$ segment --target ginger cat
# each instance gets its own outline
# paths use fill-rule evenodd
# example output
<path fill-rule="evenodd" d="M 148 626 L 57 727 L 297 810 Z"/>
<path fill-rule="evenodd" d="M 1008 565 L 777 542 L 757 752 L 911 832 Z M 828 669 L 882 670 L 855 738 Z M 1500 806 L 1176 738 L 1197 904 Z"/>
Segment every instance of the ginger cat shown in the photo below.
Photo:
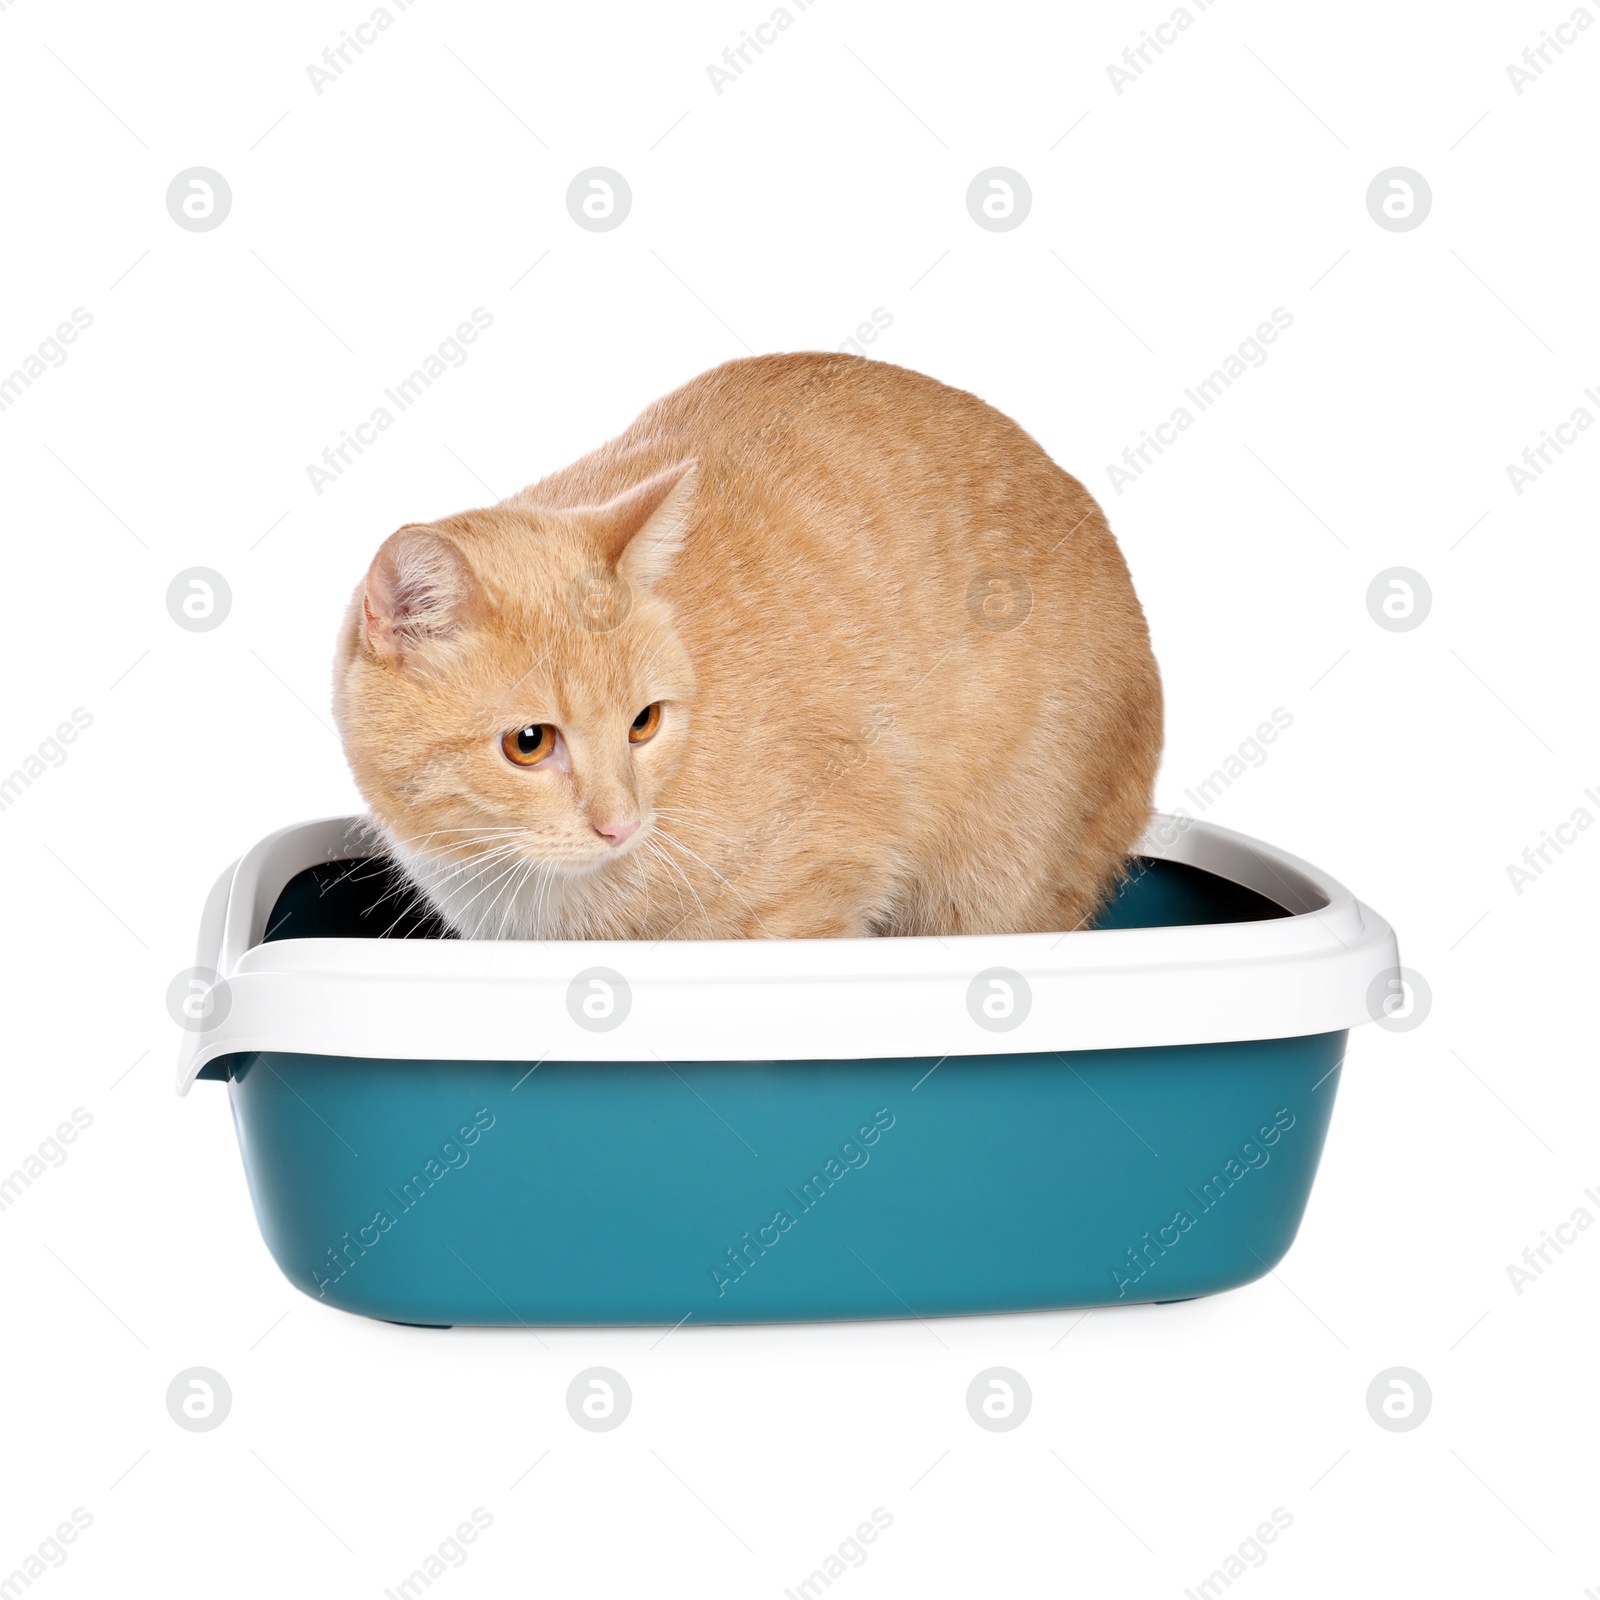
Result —
<path fill-rule="evenodd" d="M 973 396 L 896 366 L 845 355 L 793 353 L 729 362 L 652 405 L 616 440 L 496 506 L 401 529 L 382 544 L 348 612 L 336 653 L 335 712 L 357 782 L 394 856 L 455 932 L 466 937 L 632 939 L 964 934 L 1076 929 L 1107 899 L 1147 821 L 1161 741 L 1161 691 L 1145 621 L 1120 552 L 1094 499 L 1013 422 Z"/>

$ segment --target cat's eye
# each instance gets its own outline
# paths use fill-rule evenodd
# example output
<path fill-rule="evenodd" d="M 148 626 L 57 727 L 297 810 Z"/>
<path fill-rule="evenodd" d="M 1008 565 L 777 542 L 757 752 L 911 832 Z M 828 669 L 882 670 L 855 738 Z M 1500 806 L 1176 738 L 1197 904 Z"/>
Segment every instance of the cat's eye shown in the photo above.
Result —
<path fill-rule="evenodd" d="M 501 743 L 502 750 L 507 759 L 518 766 L 527 767 L 538 765 L 553 753 L 557 745 L 557 730 L 550 724 L 526 725 L 503 735 Z"/>
<path fill-rule="evenodd" d="M 641 744 L 652 738 L 659 728 L 662 712 L 661 702 L 655 702 L 641 710 L 630 725 L 628 737 L 631 744 Z"/>

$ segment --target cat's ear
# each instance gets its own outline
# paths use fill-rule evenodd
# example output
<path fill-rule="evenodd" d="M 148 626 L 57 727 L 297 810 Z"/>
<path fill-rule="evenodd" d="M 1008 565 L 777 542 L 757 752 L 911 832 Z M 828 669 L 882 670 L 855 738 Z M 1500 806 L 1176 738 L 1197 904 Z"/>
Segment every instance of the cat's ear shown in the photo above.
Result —
<path fill-rule="evenodd" d="M 624 581 L 647 590 L 665 574 L 683 543 L 692 514 L 699 477 L 697 461 L 689 460 L 670 467 L 593 511 L 605 556 Z"/>
<path fill-rule="evenodd" d="M 392 534 L 378 550 L 367 573 L 363 595 L 362 637 L 367 647 L 377 656 L 401 661 L 426 643 L 445 640 L 457 633 L 475 610 L 480 596 L 476 579 L 456 546 L 436 531 L 422 526 L 407 526 Z"/>

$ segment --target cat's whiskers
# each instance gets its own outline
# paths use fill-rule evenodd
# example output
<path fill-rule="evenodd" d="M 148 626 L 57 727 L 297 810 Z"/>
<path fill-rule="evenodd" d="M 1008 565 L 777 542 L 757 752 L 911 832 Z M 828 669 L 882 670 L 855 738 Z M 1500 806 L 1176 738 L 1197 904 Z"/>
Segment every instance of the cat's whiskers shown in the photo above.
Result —
<path fill-rule="evenodd" d="M 733 882 L 686 845 L 664 829 L 657 827 L 654 831 L 664 842 L 684 852 L 712 874 L 748 911 L 758 927 L 770 937 L 774 937 L 750 902 L 737 890 Z"/>
<path fill-rule="evenodd" d="M 500 914 L 498 938 L 517 937 L 526 937 L 529 931 L 524 926 L 526 918 L 521 909 L 521 899 L 526 888 L 543 866 L 536 858 L 529 857 L 512 880 L 506 895 L 504 907 Z"/>
<path fill-rule="evenodd" d="M 713 827 L 686 814 L 681 807 L 657 807 L 654 814 L 658 818 L 664 816 L 672 819 L 674 826 L 693 829 L 713 843 L 731 846 L 736 850 L 743 850 L 750 843 L 748 834 L 721 827 Z M 702 815 L 715 815 L 710 812 Z"/>
<path fill-rule="evenodd" d="M 699 907 L 701 916 L 709 923 L 709 915 L 695 888 L 682 868 L 653 837 L 643 841 L 654 857 L 658 860 L 683 883 Z M 677 882 L 670 878 L 677 896 L 680 909 L 680 918 L 674 929 L 686 922 L 691 914 L 684 905 L 682 894 L 677 891 Z"/>
<path fill-rule="evenodd" d="M 435 858 L 422 857 L 404 864 L 424 891 L 440 908 L 446 908 L 447 921 L 457 922 L 484 891 L 479 890 L 464 907 L 456 908 L 453 899 L 483 876 L 506 864 L 514 865 L 519 859 L 526 859 L 525 853 L 509 842 L 465 861 L 441 863 Z M 497 875 L 484 889 L 499 881 Z"/>
<path fill-rule="evenodd" d="M 480 887 L 465 904 L 452 908 L 453 919 L 465 926 L 468 913 L 482 900 L 483 896 L 493 890 L 518 869 L 525 856 L 497 863 L 497 869 L 487 882 Z M 475 939 L 479 937 L 486 912 L 492 908 L 492 901 L 480 911 L 471 934 L 465 936 Z"/>
<path fill-rule="evenodd" d="M 534 895 L 533 925 L 537 937 L 542 934 L 547 925 L 546 918 L 547 904 L 554 881 L 556 869 L 552 863 L 540 863 L 540 875 L 536 879 Z"/>
<path fill-rule="evenodd" d="M 522 834 L 527 831 L 522 826 L 475 827 L 436 827 L 425 834 L 417 834 L 399 841 L 404 845 L 417 846 L 432 838 L 437 838 L 444 834 L 472 834 L 489 835 Z"/>
<path fill-rule="evenodd" d="M 638 875 L 644 900 L 644 905 L 638 920 L 641 926 L 648 926 L 651 908 L 649 885 L 649 878 L 639 853 L 635 851 L 630 858 Z"/>
<path fill-rule="evenodd" d="M 375 909 L 393 897 L 399 905 L 398 913 L 378 937 L 388 937 L 409 916 L 439 916 L 442 908 L 428 886 L 412 876 L 402 861 L 391 858 L 392 865 L 396 869 L 390 888 L 374 902 L 371 909 Z"/>
<path fill-rule="evenodd" d="M 411 897 L 402 905 L 393 921 L 379 934 L 379 938 L 387 938 L 409 915 L 429 908 L 425 894 L 414 884 L 404 883 L 403 887 L 410 891 Z M 371 909 L 382 903 L 380 898 Z M 390 894 L 396 892 L 391 889 Z"/>
<path fill-rule="evenodd" d="M 369 912 L 376 909 L 387 901 L 408 894 L 413 897 L 401 905 L 397 915 L 379 937 L 387 937 L 408 915 L 430 908 L 429 901 L 437 902 L 442 898 L 441 891 L 450 886 L 453 878 L 478 869 L 483 865 L 481 857 L 469 862 L 439 864 L 436 858 L 419 857 L 413 862 L 391 852 L 386 861 L 394 870 L 390 887 L 372 903 Z"/>
<path fill-rule="evenodd" d="M 551 931 L 546 912 L 546 902 L 556 869 L 548 863 L 540 862 L 530 880 L 528 895 L 532 903 L 528 918 L 527 932 L 529 936 L 542 940 Z"/>
<path fill-rule="evenodd" d="M 442 889 L 454 889 L 463 887 L 483 871 L 504 861 L 523 856 L 525 852 L 513 843 L 506 843 L 488 851 L 481 852 L 466 860 L 445 862 L 430 861 L 422 865 L 411 863 L 412 870 L 429 883 Z"/>
<path fill-rule="evenodd" d="M 516 880 L 507 898 L 502 928 L 515 928 L 512 937 L 537 939 L 542 943 L 546 932 L 540 909 L 545 884 L 552 878 L 556 869 L 552 864 L 536 857 L 530 857 L 526 867 Z M 503 930 L 500 937 L 508 937 Z"/>
<path fill-rule="evenodd" d="M 502 872 L 496 881 L 502 885 L 484 909 L 478 925 L 480 930 L 491 924 L 508 890 L 513 890 L 518 881 L 524 876 L 530 858 L 525 856 L 513 863 L 508 871 Z M 505 923 L 504 913 L 500 913 L 499 924 L 501 931 L 497 936 L 503 938 Z"/>
<path fill-rule="evenodd" d="M 679 804 L 659 805 L 654 808 L 656 814 L 690 817 L 717 817 L 717 813 L 694 807 L 690 807 Z"/>
<path fill-rule="evenodd" d="M 444 855 L 446 851 L 469 850 L 478 845 L 503 842 L 508 840 L 531 839 L 531 831 L 521 827 L 491 829 L 441 829 L 413 838 L 398 841 L 400 847 L 411 853 L 441 860 L 461 859 L 460 857 Z"/>

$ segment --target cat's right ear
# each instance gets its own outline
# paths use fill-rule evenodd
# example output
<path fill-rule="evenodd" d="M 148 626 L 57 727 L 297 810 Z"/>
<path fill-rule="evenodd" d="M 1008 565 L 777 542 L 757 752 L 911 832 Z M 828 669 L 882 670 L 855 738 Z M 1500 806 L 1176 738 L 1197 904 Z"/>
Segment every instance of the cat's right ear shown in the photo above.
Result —
<path fill-rule="evenodd" d="M 402 663 L 423 645 L 452 638 L 468 622 L 481 597 L 476 580 L 457 547 L 434 529 L 410 525 L 391 535 L 378 550 L 368 571 L 363 592 L 362 639 L 377 657 Z"/>
<path fill-rule="evenodd" d="M 698 463 L 691 458 L 668 468 L 591 512 L 604 553 L 623 579 L 647 590 L 663 576 L 682 547 L 692 515 L 699 478 Z"/>

